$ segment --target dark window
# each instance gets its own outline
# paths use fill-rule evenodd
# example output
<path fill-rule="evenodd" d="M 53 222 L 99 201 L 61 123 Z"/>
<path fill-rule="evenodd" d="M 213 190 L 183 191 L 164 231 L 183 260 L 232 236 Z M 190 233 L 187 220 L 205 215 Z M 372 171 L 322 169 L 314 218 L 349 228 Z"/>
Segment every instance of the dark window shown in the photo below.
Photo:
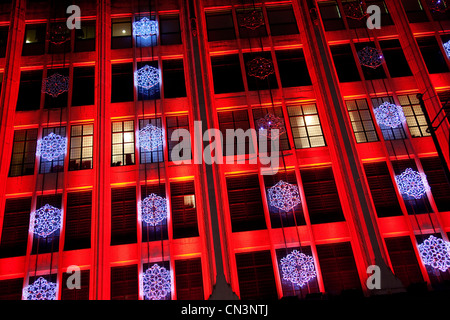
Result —
<path fill-rule="evenodd" d="M 255 230 L 266 229 L 265 219 L 260 187 L 258 177 L 255 173 L 254 175 L 242 176 L 230 176 L 226 178 L 229 204 L 232 228 L 232 232 L 248 231 Z"/>
<path fill-rule="evenodd" d="M 51 108 L 62 108 L 67 107 L 68 101 L 68 91 L 62 93 L 55 97 L 47 93 L 44 94 L 45 99 L 44 102 L 44 108 L 48 109 Z M 67 77 L 69 76 L 69 69 L 67 68 L 60 68 L 56 69 L 48 69 L 46 78 L 50 78 L 52 75 L 57 74 Z"/>
<path fill-rule="evenodd" d="M 328 31 L 340 30 L 345 29 L 345 27 L 338 5 L 337 1 L 321 1 L 318 2 L 320 13 L 325 30 Z"/>
<path fill-rule="evenodd" d="M 321 270 L 322 278 L 324 283 L 325 291 L 330 294 L 335 295 L 341 294 L 343 290 L 361 290 L 361 285 L 351 245 L 349 242 L 340 243 L 321 245 L 317 245 L 316 249 Z"/>
<path fill-rule="evenodd" d="M 291 5 L 287 6 L 277 7 L 267 7 L 267 14 L 272 37 L 273 36 L 296 34 L 299 33 L 295 16 Z"/>
<path fill-rule="evenodd" d="M 186 97 L 186 88 L 183 61 L 182 59 L 178 60 L 163 60 L 163 72 L 164 98 L 171 98 Z"/>
<path fill-rule="evenodd" d="M 300 170 L 303 184 L 303 190 L 304 190 L 310 219 L 312 224 L 329 223 L 334 222 L 345 221 L 335 182 L 333 172 L 331 167 L 324 167 L 322 168 L 305 169 Z"/>
<path fill-rule="evenodd" d="M 133 119 L 128 121 L 120 121 L 112 123 L 112 161 L 111 166 L 116 166 L 131 165 L 135 164 L 135 147 L 134 140 L 135 138 L 134 123 Z"/>
<path fill-rule="evenodd" d="M 26 26 L 25 33 L 25 37 L 23 45 L 22 55 L 24 56 L 39 55 L 43 55 L 45 51 L 46 26 L 46 24 L 31 24 Z"/>
<path fill-rule="evenodd" d="M 168 152 L 169 161 L 173 161 L 172 156 L 172 152 L 175 147 L 176 146 L 183 141 L 183 137 L 180 137 L 177 141 L 172 141 L 172 139 L 175 139 L 174 131 L 178 129 L 184 129 L 189 131 L 189 118 L 186 114 L 185 116 L 174 116 L 166 117 L 167 138 Z M 183 149 L 179 151 L 178 158 L 180 159 L 187 160 L 192 158 L 191 141 L 189 141 L 189 149 Z"/>
<path fill-rule="evenodd" d="M 384 140 L 388 141 L 389 140 L 393 140 L 406 139 L 406 134 L 404 129 L 402 125 L 396 128 L 392 128 L 383 124 L 378 124 L 382 132 L 382 133 Z M 373 98 L 372 101 L 373 107 L 374 109 L 378 107 L 385 102 L 388 102 L 392 104 L 395 104 L 393 97 L 381 97 L 379 98 Z"/>
<path fill-rule="evenodd" d="M 75 67 L 73 70 L 73 83 L 72 102 L 72 106 L 78 106 L 93 105 L 95 98 L 95 67 L 94 66 L 90 67 Z"/>
<path fill-rule="evenodd" d="M 140 163 L 151 163 L 164 162 L 163 142 L 151 151 L 147 150 L 140 146 L 139 150 L 140 156 Z M 139 119 L 139 129 L 141 130 L 147 126 L 147 125 L 151 125 L 158 128 L 162 128 L 161 118 L 155 118 L 151 119 Z M 163 131 L 162 130 L 160 138 L 162 142 L 164 140 L 163 135 Z M 151 145 L 154 147 L 156 145 Z"/>
<path fill-rule="evenodd" d="M 187 181 L 183 182 L 173 182 L 170 184 L 171 192 L 171 202 L 173 230 L 173 238 L 175 239 L 191 237 L 195 237 L 199 235 L 198 228 L 195 189 L 194 181 Z"/>
<path fill-rule="evenodd" d="M 154 226 L 147 224 L 142 218 L 142 241 L 145 242 L 153 241 L 168 240 L 168 230 L 167 219 L 163 219 L 161 222 Z M 141 199 L 144 199 L 152 193 L 163 198 L 167 199 L 166 195 L 165 186 L 164 182 L 157 184 L 152 184 L 150 185 L 146 184 L 141 186 Z"/>
<path fill-rule="evenodd" d="M 440 212 L 450 211 L 450 187 L 446 179 L 442 164 L 438 157 L 431 157 L 429 158 L 422 158 L 421 161 L 424 171 L 427 176 L 427 180 L 430 186 L 433 197 L 437 207 Z"/>
<path fill-rule="evenodd" d="M 91 221 L 92 199 L 92 191 L 88 191 L 86 192 L 73 192 L 67 193 L 67 204 L 65 212 L 65 234 L 64 251 L 73 250 L 91 248 Z"/>
<path fill-rule="evenodd" d="M 45 238 L 39 236 L 33 233 L 33 242 L 31 254 L 57 253 L 59 250 L 60 228 Z M 63 209 L 62 206 L 62 194 L 49 194 L 47 195 L 41 195 L 37 196 L 36 206 L 36 210 L 42 207 L 47 204 L 59 209 Z"/>
<path fill-rule="evenodd" d="M 43 70 L 35 70 L 33 71 L 21 71 L 19 90 L 18 98 L 17 102 L 16 111 L 20 111 L 37 110 L 40 108 L 40 104 L 42 84 L 43 78 Z"/>
<path fill-rule="evenodd" d="M 17 301 L 22 299 L 23 282 L 23 278 L 18 278 L 14 279 L 0 280 L 0 300 L 15 300 Z"/>
<path fill-rule="evenodd" d="M 381 10 L 381 24 L 382 26 L 386 26 L 393 25 L 393 21 L 389 13 L 388 8 L 384 0 L 366 0 L 367 7 L 368 6 L 375 5 L 379 7 Z"/>
<path fill-rule="evenodd" d="M 179 18 L 178 14 L 176 15 L 163 15 L 159 17 L 160 33 L 160 39 L 161 45 L 173 45 L 182 43 L 181 38 L 181 32 Z"/>
<path fill-rule="evenodd" d="M 329 46 L 332 54 L 332 55 L 336 71 L 340 82 L 344 83 L 349 82 L 360 81 L 361 79 L 359 73 L 350 45 L 346 44 L 342 45 Z"/>
<path fill-rule="evenodd" d="M 28 236 L 31 207 L 31 196 L 30 198 L 6 199 L 5 210 L 3 221 L 3 226 L 0 244 L 0 258 L 5 258 L 19 256 L 25 256 L 27 247 Z"/>
<path fill-rule="evenodd" d="M 407 15 L 408 19 L 410 23 L 421 22 L 425 22 L 429 21 L 429 20 L 423 7 L 420 0 L 402 0 L 403 7 Z"/>
<path fill-rule="evenodd" d="M 347 100 L 345 101 L 349 115 L 353 131 L 355 135 L 356 142 L 359 143 L 374 142 L 379 140 L 377 135 L 372 116 L 370 112 L 368 104 L 366 99 L 358 99 L 356 100 Z"/>
<path fill-rule="evenodd" d="M 9 27 L 5 26 L 7 27 L 0 27 L 0 58 L 4 58 L 6 55 L 7 46 L 8 34 Z"/>
<path fill-rule="evenodd" d="M 95 51 L 96 45 L 96 21 L 92 20 L 90 21 L 82 21 L 81 25 L 81 29 L 75 29 L 75 39 L 74 52 L 82 52 Z"/>
<path fill-rule="evenodd" d="M 111 95 L 111 102 L 125 102 L 134 100 L 134 86 L 133 63 L 126 63 L 124 64 L 112 64 L 112 72 Z"/>
<path fill-rule="evenodd" d="M 70 284 L 72 282 L 68 278 L 74 273 L 63 272 L 62 284 L 63 284 L 61 291 L 61 300 L 89 300 L 89 292 L 90 270 L 82 270 L 80 273 L 80 282 L 81 288 L 70 289 L 66 286 L 68 279 Z"/>
<path fill-rule="evenodd" d="M 260 57 L 268 60 L 272 62 L 272 66 L 274 67 L 272 57 L 270 52 L 260 52 L 258 53 L 244 53 L 244 62 L 246 67 L 247 77 L 247 81 L 249 90 L 258 90 L 277 89 L 278 87 L 277 81 L 275 73 L 269 74 L 266 78 L 262 79 L 250 74 L 249 69 L 249 65 L 253 65 L 255 61 L 254 59 L 260 58 Z"/>
<path fill-rule="evenodd" d="M 249 119 L 247 110 L 238 110 L 234 111 L 226 111 L 218 113 L 219 127 L 223 137 L 223 155 L 239 155 L 252 153 L 254 151 L 253 147 L 252 136 L 248 136 L 242 137 L 242 135 L 236 135 L 231 139 L 227 139 L 227 130 L 230 130 L 234 132 L 239 129 L 242 129 L 245 133 L 250 127 Z M 239 136 L 240 139 L 236 138 Z"/>
<path fill-rule="evenodd" d="M 112 36 L 111 41 L 111 49 L 115 49 L 130 48 L 132 47 L 132 27 L 131 18 L 116 18 L 111 20 L 111 25 Z"/>
<path fill-rule="evenodd" d="M 394 78 L 397 77 L 411 76 L 412 74 L 411 70 L 407 61 L 405 57 L 404 52 L 398 39 L 392 40 L 387 40 L 379 42 L 381 48 L 389 71 L 390 76 Z"/>
<path fill-rule="evenodd" d="M 283 112 L 281 107 L 276 107 L 264 108 L 255 108 L 252 110 L 255 129 L 259 130 L 257 122 L 261 119 L 265 118 L 267 114 L 271 114 L 277 117 L 283 121 L 284 133 L 280 134 L 278 138 L 279 144 L 279 150 L 286 150 L 290 149 L 289 141 L 285 123 L 284 124 L 284 119 Z M 267 139 L 267 151 L 270 152 L 272 151 L 272 143 L 270 143 L 270 139 Z M 259 145 L 259 133 L 257 136 L 258 140 Z M 262 129 L 267 129 L 266 127 Z"/>
<path fill-rule="evenodd" d="M 126 187 L 124 188 L 112 188 L 111 193 L 112 200 L 111 207 L 111 245 L 115 245 L 135 243 L 137 242 L 137 224 L 136 201 L 136 187 Z"/>
<path fill-rule="evenodd" d="M 403 109 L 406 119 L 407 124 L 412 137 L 421 137 L 430 136 L 431 134 L 427 132 L 428 126 L 424 115 L 418 99 L 415 93 L 411 95 L 407 95 L 397 96 Z"/>
<path fill-rule="evenodd" d="M 14 132 L 14 139 L 11 162 L 9 176 L 12 177 L 27 175 L 33 175 L 34 173 L 36 154 L 37 137 L 38 129 L 29 129 L 27 130 L 18 130 Z"/>
<path fill-rule="evenodd" d="M 409 286 L 409 285 L 414 283 L 423 282 L 423 277 L 414 251 L 413 246 L 409 237 L 401 237 L 397 238 L 386 238 L 385 241 L 387 249 L 391 262 L 395 276 L 399 278 L 405 287 Z"/>
<path fill-rule="evenodd" d="M 250 8 L 240 9 L 236 9 L 237 22 L 238 22 L 239 35 L 241 39 L 249 38 L 262 37 L 267 37 L 267 32 L 264 21 L 263 13 L 261 7 L 252 7 Z M 257 14 L 262 20 L 262 24 L 251 28 L 244 26 L 246 25 L 245 20 L 250 14 Z"/>
<path fill-rule="evenodd" d="M 138 95 L 138 97 L 137 95 L 138 100 L 150 100 L 159 99 L 160 97 L 160 88 L 161 84 L 159 80 L 159 83 L 156 84 L 152 87 L 148 89 L 139 86 L 137 91 Z M 148 61 L 144 62 L 138 62 L 137 65 L 137 70 L 138 70 L 146 66 L 148 66 L 152 67 L 156 69 L 160 72 L 158 64 L 158 61 Z M 169 87 L 168 90 L 170 91 Z"/>
<path fill-rule="evenodd" d="M 422 37 L 420 38 L 416 38 L 418 44 L 423 58 L 427 67 L 429 73 L 432 74 L 450 72 L 445 58 L 442 53 L 439 45 L 435 37 Z"/>
<path fill-rule="evenodd" d="M 235 55 L 215 56 L 211 58 L 213 78 L 214 80 L 214 90 L 215 94 L 227 93 L 236 92 L 244 92 L 244 87 L 239 57 L 237 54 Z"/>
<path fill-rule="evenodd" d="M 293 106 L 288 106 L 287 109 L 295 146 L 298 149 L 321 147 L 326 146 L 325 138 L 324 137 L 317 108 L 315 104 L 311 103 L 312 104 Z"/>
<path fill-rule="evenodd" d="M 390 174 L 387 166 L 385 162 L 378 162 L 376 163 L 368 163 L 364 164 L 364 168 L 373 200 L 378 217 L 402 216 L 402 212 Z"/>
<path fill-rule="evenodd" d="M 276 51 L 276 57 L 281 80 L 282 86 L 285 87 L 308 86 L 312 85 L 311 79 L 307 67 L 302 49 L 296 49 L 292 50 L 284 50 Z"/>
<path fill-rule="evenodd" d="M 77 170 L 92 169 L 93 165 L 93 136 L 94 132 L 93 128 L 93 124 L 86 124 L 84 125 L 73 125 L 71 128 L 70 155 L 69 156 L 69 170 Z"/>
<path fill-rule="evenodd" d="M 138 300 L 139 296 L 139 289 L 138 270 L 137 265 L 132 265 L 128 266 L 112 267 L 111 270 L 111 300 Z"/>
<path fill-rule="evenodd" d="M 181 260 L 175 260 L 175 269 L 177 300 L 204 300 L 203 284 L 202 271 L 201 258 L 195 258 L 197 259 Z"/>
<path fill-rule="evenodd" d="M 384 79 L 386 78 L 386 74 L 384 70 L 383 65 L 378 66 L 377 68 L 373 68 L 362 65 L 361 66 L 365 80 L 371 80 Z M 373 42 L 370 42 L 366 43 L 355 43 L 355 47 L 357 52 L 358 52 L 368 46 L 372 48 L 376 48 L 375 44 Z M 358 62 L 359 64 L 359 60 L 357 60 Z"/>
<path fill-rule="evenodd" d="M 244 300 L 265 299 L 277 299 L 277 293 L 272 262 L 270 251 L 260 251 L 258 252 L 244 253 L 236 254 L 236 260 L 238 277 L 240 294 L 240 299 Z"/>
<path fill-rule="evenodd" d="M 232 40 L 236 39 L 235 29 L 234 28 L 233 17 L 231 11 L 227 10 L 228 11 L 212 12 L 206 13 L 206 19 L 208 39 L 210 41 L 217 41 Z"/>
<path fill-rule="evenodd" d="M 64 166 L 65 152 L 57 158 L 52 160 L 47 160 L 40 156 L 40 162 L 39 173 L 43 174 L 44 173 L 48 173 L 61 172 L 64 170 Z M 53 128 L 44 128 L 43 131 L 42 137 L 47 137 L 51 132 L 62 137 L 66 137 L 66 127 L 55 127 Z"/>

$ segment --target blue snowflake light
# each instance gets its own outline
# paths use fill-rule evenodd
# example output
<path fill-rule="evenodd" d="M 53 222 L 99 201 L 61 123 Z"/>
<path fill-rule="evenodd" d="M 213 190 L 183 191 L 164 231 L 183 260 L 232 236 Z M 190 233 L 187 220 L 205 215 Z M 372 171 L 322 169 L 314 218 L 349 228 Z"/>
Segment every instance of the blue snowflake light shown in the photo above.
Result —
<path fill-rule="evenodd" d="M 247 65 L 248 71 L 248 75 L 254 77 L 261 79 L 261 80 L 266 78 L 270 75 L 274 73 L 274 69 L 273 62 L 272 60 L 261 57 L 256 57 L 248 62 Z"/>
<path fill-rule="evenodd" d="M 384 61 L 384 57 L 382 51 L 372 47 L 366 46 L 366 47 L 357 52 L 358 57 L 361 65 L 371 68 L 375 69 L 381 66 Z"/>
<path fill-rule="evenodd" d="M 135 72 L 135 82 L 136 86 L 142 89 L 149 90 L 159 84 L 160 80 L 160 72 L 158 69 L 151 66 L 145 65 L 145 66 L 141 68 Z"/>
<path fill-rule="evenodd" d="M 141 148 L 147 151 L 154 151 L 158 149 L 159 147 L 163 145 L 163 130 L 160 128 L 151 124 L 147 124 L 145 127 L 140 130 L 139 131 L 139 144 Z"/>
<path fill-rule="evenodd" d="M 277 184 L 272 187 L 268 189 L 268 193 L 269 201 L 270 205 L 282 211 L 287 212 L 291 210 L 301 202 L 299 191 L 297 186 L 288 183 L 281 180 Z"/>
<path fill-rule="evenodd" d="M 66 153 L 67 139 L 66 137 L 63 137 L 52 132 L 37 142 L 37 148 L 36 155 L 41 156 L 43 160 L 51 161 L 57 159 Z"/>
<path fill-rule="evenodd" d="M 62 220 L 61 215 L 61 210 L 52 206 L 46 203 L 44 206 L 37 210 L 32 214 L 31 219 L 30 225 L 33 233 L 41 237 L 45 238 L 47 237 L 56 231 L 60 229 Z"/>
<path fill-rule="evenodd" d="M 154 264 L 152 267 L 147 269 L 144 273 L 142 278 L 143 282 L 143 291 L 145 299 L 150 300 L 161 300 L 165 298 L 170 293 L 171 289 L 171 279 L 170 272 L 166 269 L 164 267 L 160 267 L 158 264 Z"/>
<path fill-rule="evenodd" d="M 389 102 L 385 102 L 378 107 L 374 109 L 374 113 L 378 124 L 382 124 L 388 127 L 393 128 L 401 127 L 406 120 L 402 107 L 396 105 Z"/>
<path fill-rule="evenodd" d="M 256 121 L 256 124 L 260 131 L 260 134 L 264 132 L 263 130 L 266 130 L 266 135 L 268 139 L 275 138 L 276 138 L 285 133 L 286 131 L 283 119 L 277 117 L 271 113 L 266 113 L 265 117 L 261 118 Z M 274 129 L 278 129 L 278 135 L 274 136 L 272 134 L 272 130 Z"/>
<path fill-rule="evenodd" d="M 142 220 L 151 226 L 155 226 L 161 223 L 167 216 L 167 201 L 166 199 L 155 194 L 152 193 L 144 199 L 141 203 L 141 208 Z"/>
<path fill-rule="evenodd" d="M 54 74 L 47 78 L 43 80 L 42 91 L 43 93 L 51 95 L 52 97 L 56 97 L 63 93 L 68 91 L 69 89 L 69 78 L 68 76 L 64 76 L 58 73 L 54 73 Z"/>
<path fill-rule="evenodd" d="M 415 198 L 416 199 L 420 199 L 425 193 L 431 189 L 427 181 L 426 175 L 422 173 L 415 171 L 409 167 L 400 175 L 395 176 L 395 179 L 401 194 L 406 194 Z"/>
<path fill-rule="evenodd" d="M 449 57 L 450 59 L 450 40 L 445 43 L 443 45 L 445 51 L 448 58 Z"/>
<path fill-rule="evenodd" d="M 145 39 L 146 39 L 153 35 L 157 35 L 158 33 L 158 22 L 154 20 L 151 20 L 147 17 L 145 17 L 133 23 L 133 35 L 135 36 L 139 36 Z"/>
<path fill-rule="evenodd" d="M 289 281 L 298 286 L 302 287 L 306 284 L 312 279 L 316 277 L 315 265 L 312 257 L 304 254 L 296 250 L 294 250 L 285 257 L 281 259 L 281 268 L 283 279 Z"/>
<path fill-rule="evenodd" d="M 39 277 L 34 283 L 29 285 L 23 289 L 23 296 L 24 300 L 56 300 L 56 293 L 57 287 L 56 283 L 50 282 L 46 280 L 42 277 Z"/>
<path fill-rule="evenodd" d="M 419 251 L 424 264 L 432 267 L 432 268 L 441 270 L 442 272 L 446 272 L 450 267 L 450 243 L 438 238 L 431 235 L 428 239 L 424 240 L 424 242 L 418 246 Z"/>

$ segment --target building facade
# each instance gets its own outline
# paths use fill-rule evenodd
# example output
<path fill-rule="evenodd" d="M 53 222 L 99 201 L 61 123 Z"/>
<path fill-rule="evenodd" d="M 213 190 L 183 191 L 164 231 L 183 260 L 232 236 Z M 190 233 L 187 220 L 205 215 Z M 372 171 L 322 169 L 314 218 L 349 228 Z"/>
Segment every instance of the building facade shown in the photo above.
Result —
<path fill-rule="evenodd" d="M 169 286 L 166 291 L 151 289 L 153 299 L 210 299 L 223 276 L 220 290 L 230 290 L 240 299 L 279 299 L 292 296 L 339 295 L 350 291 L 370 296 L 367 267 L 377 265 L 382 271 L 382 289 L 393 292 L 419 286 L 427 290 L 439 290 L 450 278 L 450 273 L 426 264 L 418 246 L 432 235 L 447 241 L 450 234 L 450 186 L 446 180 L 445 166 L 449 167 L 449 121 L 445 118 L 450 91 L 450 51 L 445 45 L 450 39 L 450 12 L 433 10 L 434 1 L 402 0 L 331 1 L 311 0 L 271 1 L 172 0 L 168 1 L 118 0 L 76 1 L 0 0 L 0 299 L 24 299 L 26 288 L 41 278 L 56 284 L 55 299 L 148 299 L 143 283 L 148 269 L 155 265 L 168 272 Z M 175 163 L 172 153 L 181 139 L 172 139 L 176 128 L 196 132 L 196 121 L 202 121 L 202 129 L 259 129 L 259 120 L 270 114 L 281 120 L 278 174 L 264 175 L 262 162 L 248 163 L 257 156 L 257 136 L 252 134 L 253 147 L 240 147 L 239 141 L 223 139 L 223 153 L 224 164 Z M 301 287 L 285 277 L 281 260 L 295 251 L 313 258 L 315 276 Z M 269 190 L 281 180 L 297 187 L 299 203 L 288 210 L 280 210 L 270 201 Z M 409 168 L 426 175 L 430 188 L 417 197 L 403 194 L 396 178 Z M 146 222 L 142 205 L 148 197 L 162 197 L 167 201 L 165 218 L 155 223 Z M 396 127 L 380 124 L 374 110 L 384 104 L 400 106 L 405 118 Z M 44 236 L 36 233 L 36 212 L 47 205 L 53 208 L 43 213 L 58 214 L 60 225 L 53 229 L 48 225 Z M 367 29 L 366 4 L 380 7 L 381 29 Z M 138 133 L 146 128 L 159 129 L 158 144 L 145 148 Z M 157 71 L 144 90 L 134 73 L 146 66 Z M 158 23 L 148 36 L 132 24 L 146 17 Z M 358 55 L 365 48 L 375 48 L 383 52 L 378 60 L 372 55 L 370 63 L 362 63 Z M 50 157 L 45 151 L 45 137 L 58 135 L 60 144 Z M 66 11 L 71 4 L 81 8 L 80 29 L 67 27 L 76 10 Z M 418 94 L 422 93 L 426 111 L 437 127 L 435 145 Z M 71 289 L 67 284 L 73 270 L 81 270 L 81 288 Z M 183 150 L 183 159 L 193 160 L 198 156 L 198 147 L 192 138 L 190 150 Z M 227 154 L 233 149 L 243 154 Z"/>

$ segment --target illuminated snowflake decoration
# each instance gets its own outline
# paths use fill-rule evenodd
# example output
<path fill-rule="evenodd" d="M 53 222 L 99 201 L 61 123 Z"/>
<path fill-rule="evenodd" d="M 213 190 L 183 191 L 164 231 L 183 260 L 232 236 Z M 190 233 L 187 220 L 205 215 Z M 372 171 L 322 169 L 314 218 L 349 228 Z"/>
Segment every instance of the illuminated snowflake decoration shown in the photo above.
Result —
<path fill-rule="evenodd" d="M 268 193 L 269 201 L 270 205 L 282 211 L 287 212 L 291 210 L 301 202 L 299 191 L 297 186 L 288 183 L 281 180 L 277 184 L 272 187 L 268 189 Z"/>
<path fill-rule="evenodd" d="M 367 6 L 365 2 L 366 1 L 352 1 L 354 2 L 349 2 L 343 3 L 344 12 L 346 17 L 351 19 L 360 20 L 368 16 L 367 11 Z"/>
<path fill-rule="evenodd" d="M 140 147 L 148 151 L 154 151 L 158 149 L 162 144 L 163 146 L 163 130 L 160 128 L 151 124 L 147 124 L 145 127 L 140 130 L 139 131 L 139 143 Z"/>
<path fill-rule="evenodd" d="M 254 30 L 264 25 L 264 19 L 261 12 L 255 10 L 241 16 L 240 21 L 240 26 L 253 30 Z"/>
<path fill-rule="evenodd" d="M 59 24 L 59 23 L 51 26 L 50 30 L 49 39 L 50 42 L 56 45 L 59 45 L 65 42 L 69 39 L 69 35 L 67 25 L 65 24 Z"/>
<path fill-rule="evenodd" d="M 160 267 L 158 264 L 154 264 L 151 268 L 149 268 L 144 272 L 143 277 L 143 291 L 145 299 L 150 300 L 161 300 L 165 298 L 170 293 L 171 289 L 171 281 L 170 272 L 166 269 L 164 267 Z"/>
<path fill-rule="evenodd" d="M 424 240 L 424 242 L 418 246 L 419 251 L 424 264 L 432 267 L 432 268 L 441 270 L 442 272 L 446 272 L 450 267 L 450 243 L 438 238 L 431 235 L 428 239 Z"/>
<path fill-rule="evenodd" d="M 62 220 L 61 215 L 61 210 L 52 206 L 46 203 L 44 206 L 34 212 L 31 217 L 30 226 L 33 233 L 41 237 L 45 238 L 60 229 Z"/>
<path fill-rule="evenodd" d="M 304 254 L 296 250 L 294 250 L 285 257 L 281 259 L 281 268 L 283 279 L 291 282 L 301 287 L 302 287 L 306 284 L 312 279 L 316 277 L 315 265 L 312 257 Z"/>
<path fill-rule="evenodd" d="M 450 40 L 445 43 L 443 45 L 445 51 L 448 58 L 449 57 L 450 59 Z"/>
<path fill-rule="evenodd" d="M 26 300 L 56 300 L 56 293 L 57 287 L 56 283 L 50 282 L 43 278 L 44 277 L 39 277 L 33 284 L 29 285 L 23 289 L 23 298 Z"/>
<path fill-rule="evenodd" d="M 66 153 L 67 139 L 66 137 L 63 137 L 52 132 L 37 142 L 37 150 L 36 155 L 41 156 L 43 160 L 51 161 L 57 159 Z"/>
<path fill-rule="evenodd" d="M 154 87 L 159 84 L 160 80 L 160 73 L 158 69 L 151 66 L 145 65 L 145 66 L 141 68 L 135 72 L 135 83 L 139 88 L 148 90 Z"/>
<path fill-rule="evenodd" d="M 448 8 L 445 1 L 443 0 L 427 0 L 427 2 L 428 6 L 431 11 L 440 12 L 445 12 Z"/>
<path fill-rule="evenodd" d="M 43 82 L 42 88 L 42 92 L 49 95 L 53 97 L 56 97 L 63 93 L 68 91 L 69 89 L 69 78 L 68 76 L 64 76 L 58 73 L 55 73 L 49 77 L 44 79 Z"/>
<path fill-rule="evenodd" d="M 133 23 L 133 35 L 143 37 L 141 38 L 146 39 L 153 35 L 156 35 L 158 32 L 158 25 L 157 21 L 153 20 L 151 20 L 147 17 L 145 17 L 140 20 Z"/>
<path fill-rule="evenodd" d="M 358 57 L 361 65 L 371 68 L 375 69 L 382 65 L 384 61 L 384 57 L 382 51 L 372 47 L 367 46 L 359 51 L 358 52 Z"/>
<path fill-rule="evenodd" d="M 283 119 L 277 117 L 271 113 L 267 113 L 264 117 L 257 120 L 256 123 L 260 131 L 260 134 L 265 133 L 268 139 L 270 139 L 275 138 L 275 139 L 286 132 Z M 272 130 L 274 129 L 278 129 L 278 135 L 274 136 L 272 134 Z"/>
<path fill-rule="evenodd" d="M 264 79 L 266 78 L 270 75 L 274 73 L 274 69 L 273 62 L 272 60 L 260 57 L 256 57 L 247 63 L 248 73 L 249 76 L 252 76 L 260 79 Z"/>
<path fill-rule="evenodd" d="M 167 200 L 164 198 L 152 193 L 144 199 L 141 203 L 141 208 L 142 220 L 151 226 L 155 226 L 161 223 L 167 216 Z"/>
<path fill-rule="evenodd" d="M 402 107 L 396 105 L 389 102 L 385 102 L 378 107 L 374 109 L 374 113 L 378 124 L 382 124 L 388 127 L 393 128 L 401 127 L 403 122 L 407 121 L 406 120 Z"/>
<path fill-rule="evenodd" d="M 406 194 L 415 198 L 416 199 L 420 199 L 425 193 L 431 189 L 427 181 L 426 174 L 418 172 L 408 167 L 401 175 L 395 176 L 395 179 L 401 194 Z"/>

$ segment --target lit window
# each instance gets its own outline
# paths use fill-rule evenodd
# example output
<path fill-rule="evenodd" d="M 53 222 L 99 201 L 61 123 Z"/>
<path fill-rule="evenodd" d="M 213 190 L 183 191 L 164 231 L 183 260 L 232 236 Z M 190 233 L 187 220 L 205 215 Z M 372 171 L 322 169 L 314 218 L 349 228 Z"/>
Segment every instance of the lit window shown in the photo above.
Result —
<path fill-rule="evenodd" d="M 369 109 L 366 99 L 360 99 L 356 100 L 347 100 L 346 103 L 350 119 L 357 143 L 361 143 L 378 141 L 378 137 L 375 128 L 372 116 Z"/>
<path fill-rule="evenodd" d="M 135 142 L 134 121 L 121 121 L 112 123 L 112 161 L 111 166 L 116 166 L 131 165 L 135 164 Z"/>
<path fill-rule="evenodd" d="M 317 147 L 321 147 L 326 145 L 317 109 L 316 104 L 307 104 L 309 105 L 289 106 L 287 108 L 290 122 L 295 145 L 297 149 Z"/>
<path fill-rule="evenodd" d="M 428 126 L 424 115 L 421 107 L 417 98 L 415 94 L 409 95 L 397 96 L 403 109 L 410 132 L 412 137 L 421 137 L 430 136 L 431 134 L 427 132 Z"/>
<path fill-rule="evenodd" d="M 93 124 L 89 124 L 85 125 L 75 125 L 71 127 L 71 134 L 69 162 L 69 170 L 77 170 L 92 169 L 93 165 Z"/>

